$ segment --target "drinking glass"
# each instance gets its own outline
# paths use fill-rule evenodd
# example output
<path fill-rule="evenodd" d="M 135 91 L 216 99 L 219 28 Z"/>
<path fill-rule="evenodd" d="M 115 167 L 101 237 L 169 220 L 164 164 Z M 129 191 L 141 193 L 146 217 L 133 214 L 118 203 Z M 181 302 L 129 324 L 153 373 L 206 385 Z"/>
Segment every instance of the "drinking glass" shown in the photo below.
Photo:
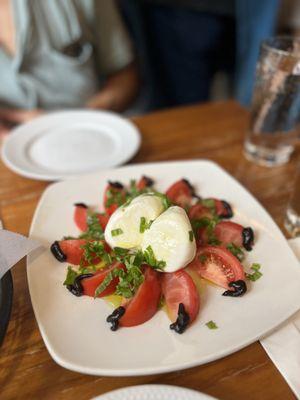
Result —
<path fill-rule="evenodd" d="M 284 37 L 275 37 L 263 41 L 261 45 L 259 58 L 256 73 L 256 78 L 252 100 L 250 126 L 245 142 L 244 149 L 247 158 L 259 164 L 267 166 L 277 166 L 288 162 L 299 134 L 300 118 L 300 38 Z"/>
<path fill-rule="evenodd" d="M 294 189 L 289 202 L 286 212 L 285 222 L 285 226 L 288 231 L 293 237 L 300 236 L 300 163 L 299 163 L 294 184 Z"/>

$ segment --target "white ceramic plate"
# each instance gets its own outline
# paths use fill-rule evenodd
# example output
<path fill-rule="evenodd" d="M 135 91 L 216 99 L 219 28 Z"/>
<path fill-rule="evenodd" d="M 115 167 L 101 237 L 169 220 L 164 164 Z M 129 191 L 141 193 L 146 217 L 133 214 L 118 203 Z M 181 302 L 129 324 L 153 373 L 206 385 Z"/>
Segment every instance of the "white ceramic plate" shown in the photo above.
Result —
<path fill-rule="evenodd" d="M 96 397 L 91 400 L 213 400 L 214 398 L 205 394 L 196 391 L 175 386 L 167 385 L 158 385 L 153 384 L 149 385 L 142 385 L 129 387 L 116 390 Z"/>
<path fill-rule="evenodd" d="M 58 180 L 113 167 L 125 163 L 136 153 L 140 145 L 140 136 L 136 127 L 129 121 L 111 112 L 97 111 L 76 110 L 51 113 L 35 119 L 15 129 L 5 141 L 2 150 L 2 158 L 5 164 L 15 172 L 26 177 L 41 180 Z"/>
<path fill-rule="evenodd" d="M 164 163 L 133 165 L 51 185 L 44 193 L 35 214 L 31 228 L 31 236 L 43 242 L 48 249 L 38 255 L 31 255 L 28 259 L 28 281 L 33 306 L 40 330 L 48 350 L 56 362 L 66 368 L 87 374 L 119 376 L 140 375 L 168 372 L 198 365 L 221 358 L 240 349 L 257 340 L 300 309 L 300 271 L 299 264 L 282 233 L 265 210 L 240 184 L 214 163 L 207 161 L 189 161 Z M 73 223 L 73 202 L 83 202 L 93 205 L 99 204 L 107 179 L 128 182 L 133 178 L 139 178 L 143 173 L 155 179 L 157 189 L 164 190 L 177 179 L 185 176 L 195 185 L 198 192 L 206 197 L 224 198 L 232 204 L 235 214 L 235 221 L 254 228 L 257 238 L 254 250 L 247 255 L 246 263 L 259 262 L 262 266 L 263 277 L 254 283 L 248 283 L 248 293 L 240 298 L 222 297 L 222 289 L 208 285 L 201 295 L 201 311 L 196 321 L 182 336 L 169 329 L 169 321 L 164 311 L 159 311 L 151 320 L 140 326 L 111 332 L 105 319 L 112 309 L 102 300 L 86 297 L 76 298 L 63 287 L 66 266 L 57 262 L 48 250 L 51 243 L 65 235 L 75 235 L 79 233 Z M 209 330 L 205 323 L 211 320 L 215 321 L 220 329 Z"/>

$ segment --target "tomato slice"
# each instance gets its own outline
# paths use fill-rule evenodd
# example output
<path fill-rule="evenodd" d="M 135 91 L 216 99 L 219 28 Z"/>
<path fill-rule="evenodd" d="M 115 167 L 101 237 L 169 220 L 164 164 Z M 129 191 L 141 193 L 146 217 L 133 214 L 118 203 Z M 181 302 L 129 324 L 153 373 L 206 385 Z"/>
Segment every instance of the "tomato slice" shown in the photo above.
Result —
<path fill-rule="evenodd" d="M 144 275 L 144 280 L 142 284 L 141 284 L 133 298 L 125 306 L 125 314 L 121 317 L 119 321 L 121 326 L 128 327 L 139 325 L 147 321 L 154 316 L 157 310 L 161 295 L 161 287 L 159 279 L 159 273 L 154 270 L 150 267 L 146 265 Z"/>
<path fill-rule="evenodd" d="M 154 183 L 154 181 L 150 178 L 144 175 L 143 175 L 138 182 L 137 185 L 136 184 L 138 190 L 142 190 L 146 188 L 147 187 L 152 187 Z"/>
<path fill-rule="evenodd" d="M 239 261 L 230 251 L 223 247 L 219 246 L 206 246 L 198 248 L 195 259 L 188 266 L 193 269 L 202 277 L 224 288 L 231 290 L 229 283 L 241 280 L 245 282 L 245 275 L 243 267 Z"/>
<path fill-rule="evenodd" d="M 231 243 L 239 247 L 243 247 L 243 231 L 244 227 L 242 225 L 229 221 L 220 221 L 216 226 L 214 230 L 214 233 L 217 239 L 225 246 Z"/>
<path fill-rule="evenodd" d="M 110 266 L 104 269 L 97 271 L 92 277 L 86 278 L 81 280 L 81 284 L 83 288 L 83 295 L 94 297 L 95 291 L 97 288 L 103 281 L 110 272 L 116 268 L 125 270 L 125 266 L 121 263 L 115 263 Z M 110 283 L 104 291 L 96 297 L 102 297 L 110 295 L 114 293 L 116 289 L 116 287 L 119 282 L 119 278 L 115 277 Z"/>
<path fill-rule="evenodd" d="M 172 321 L 176 321 L 179 305 L 181 303 L 183 303 L 184 307 L 190 318 L 190 323 L 196 318 L 199 312 L 200 304 L 200 300 L 198 292 L 196 286 L 191 277 L 185 270 L 180 270 L 173 273 L 164 273 L 161 280 L 162 288 L 162 292 L 164 296 L 169 315 Z"/>
<path fill-rule="evenodd" d="M 212 218 L 213 216 L 211 210 L 207 207 L 200 203 L 197 203 L 192 206 L 191 207 L 188 212 L 189 218 L 192 220 L 197 220 L 206 217 L 208 218 Z"/>
<path fill-rule="evenodd" d="M 75 204 L 74 217 L 74 221 L 77 227 L 82 231 L 86 231 L 87 229 L 87 223 L 88 207 L 86 204 L 82 203 L 77 203 Z"/>
<path fill-rule="evenodd" d="M 86 231 L 88 227 L 87 225 L 88 211 L 88 207 L 83 203 L 77 203 L 75 204 L 74 217 L 74 221 L 76 225 L 82 232 Z M 103 213 L 101 214 L 96 214 L 100 224 L 101 227 L 104 231 L 110 217 L 108 214 Z"/>
<path fill-rule="evenodd" d="M 167 197 L 171 200 L 171 202 L 175 204 L 184 208 L 190 206 L 191 204 L 192 199 L 194 195 L 194 190 L 191 184 L 185 179 L 181 179 L 173 184 L 166 192 Z"/>
<path fill-rule="evenodd" d="M 232 208 L 231 207 L 229 203 L 224 200 L 215 199 L 214 197 L 214 199 L 215 205 L 217 215 L 222 218 L 232 218 L 233 214 Z"/>
<path fill-rule="evenodd" d="M 67 239 L 69 240 L 56 241 L 52 244 L 50 248 L 52 253 L 57 260 L 61 262 L 66 262 L 75 265 L 80 265 L 81 263 L 85 266 L 90 264 L 85 260 L 83 259 L 84 251 L 83 247 L 88 241 L 84 239 Z M 100 263 L 101 259 L 99 257 L 95 257 L 92 261 L 92 264 L 96 265 L 96 264 Z M 104 250 L 109 253 L 110 249 L 109 246 L 104 242 Z"/>

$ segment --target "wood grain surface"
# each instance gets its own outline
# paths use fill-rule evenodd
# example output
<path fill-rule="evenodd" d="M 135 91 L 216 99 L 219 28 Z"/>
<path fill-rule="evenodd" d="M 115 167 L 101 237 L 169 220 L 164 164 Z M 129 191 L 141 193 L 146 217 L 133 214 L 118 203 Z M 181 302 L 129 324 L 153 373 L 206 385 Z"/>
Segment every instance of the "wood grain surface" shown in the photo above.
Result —
<path fill-rule="evenodd" d="M 132 385 L 147 383 L 173 384 L 198 390 L 224 400 L 239 399 L 289 400 L 296 398 L 259 343 L 255 343 L 236 353 L 218 361 L 199 367 L 167 374 L 138 377 L 124 377 L 116 378 L 87 376 L 64 369 L 52 360 L 42 341 L 32 309 L 27 283 L 24 259 L 13 268 L 14 294 L 12 314 L 6 337 L 0 350 L 0 399 L 87 399 L 114 389 Z M 296 166 L 297 153 L 287 165 L 271 169 L 257 166 L 245 160 L 242 151 L 244 138 L 248 122 L 248 112 L 233 102 L 220 102 L 169 110 L 132 118 L 142 133 L 142 147 L 132 162 L 206 158 L 217 162 L 243 184 L 266 208 L 283 230 L 283 218 L 289 195 L 293 186 L 292 179 Z M 39 199 L 47 183 L 26 179 L 16 175 L 0 163 L 0 215 L 6 229 L 24 234 L 28 234 L 32 216 Z"/>

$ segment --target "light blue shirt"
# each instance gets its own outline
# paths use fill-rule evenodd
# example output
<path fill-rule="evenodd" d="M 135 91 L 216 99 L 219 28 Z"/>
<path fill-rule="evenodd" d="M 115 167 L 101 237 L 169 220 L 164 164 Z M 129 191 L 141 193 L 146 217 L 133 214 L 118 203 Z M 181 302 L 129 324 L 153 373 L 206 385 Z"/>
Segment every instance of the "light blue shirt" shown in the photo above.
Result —
<path fill-rule="evenodd" d="M 0 47 L 0 106 L 4 106 L 20 108 L 37 108 L 50 109 L 82 107 L 93 94 L 100 90 L 106 77 L 129 64 L 133 59 L 133 55 L 130 42 L 113 0 L 12 0 L 16 33 L 16 53 L 14 57 L 8 54 L 5 49 Z"/>

